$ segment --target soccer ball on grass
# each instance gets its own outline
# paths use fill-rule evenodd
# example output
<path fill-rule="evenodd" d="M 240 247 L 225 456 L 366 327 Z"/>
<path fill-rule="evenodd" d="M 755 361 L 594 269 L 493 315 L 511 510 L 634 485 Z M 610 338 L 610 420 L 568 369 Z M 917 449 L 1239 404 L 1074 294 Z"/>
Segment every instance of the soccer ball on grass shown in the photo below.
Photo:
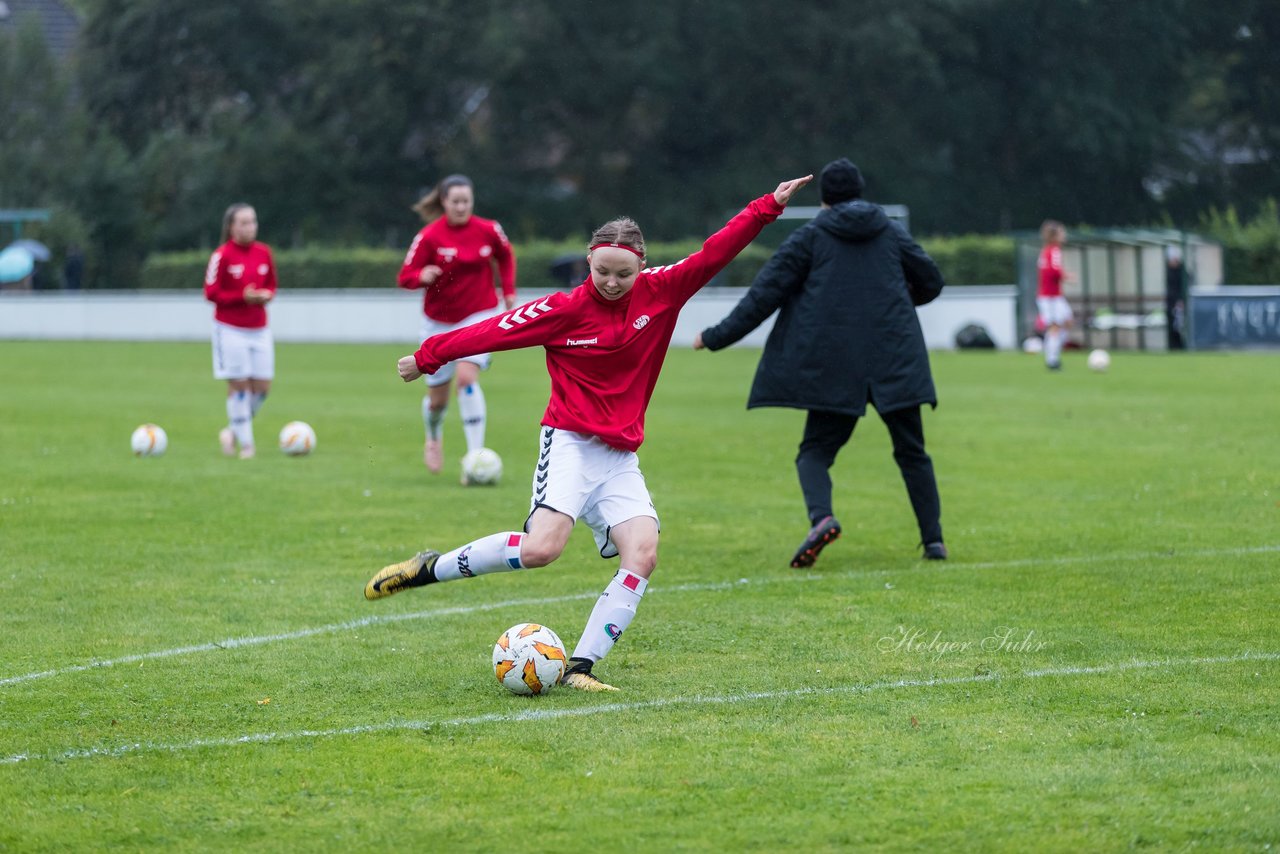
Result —
<path fill-rule="evenodd" d="M 131 448 L 134 455 L 140 457 L 163 455 L 167 448 L 167 435 L 163 429 L 157 425 L 148 423 L 136 428 L 131 437 Z"/>
<path fill-rule="evenodd" d="M 506 630 L 495 643 L 492 660 L 495 676 L 501 684 L 516 695 L 539 695 L 547 693 L 557 686 L 566 669 L 567 655 L 564 647 L 558 636 L 548 627 L 534 623 L 520 623 Z"/>
<path fill-rule="evenodd" d="M 1096 372 L 1105 372 L 1109 367 L 1111 360 L 1108 352 L 1103 349 L 1094 349 L 1089 354 L 1087 358 L 1087 364 L 1088 368 Z"/>
<path fill-rule="evenodd" d="M 310 425 L 301 421 L 293 421 L 286 424 L 282 429 L 279 435 L 279 446 L 282 452 L 290 456 L 300 456 L 308 454 L 316 447 L 316 434 Z"/>
<path fill-rule="evenodd" d="M 481 448 L 464 455 L 461 462 L 462 481 L 463 485 L 490 485 L 495 484 L 500 480 L 503 470 L 502 460 L 496 452 L 488 448 Z"/>

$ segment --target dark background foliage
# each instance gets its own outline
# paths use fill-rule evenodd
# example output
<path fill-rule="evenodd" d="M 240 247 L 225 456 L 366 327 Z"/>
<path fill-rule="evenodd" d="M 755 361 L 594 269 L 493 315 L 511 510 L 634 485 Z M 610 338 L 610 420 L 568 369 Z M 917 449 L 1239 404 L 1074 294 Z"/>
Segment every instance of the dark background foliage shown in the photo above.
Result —
<path fill-rule="evenodd" d="M 863 0 L 786 4 L 756 0 L 661 0 L 628 9 L 576 0 L 427 0 L 257 0 L 78 0 L 82 26 L 73 66 L 55 63 L 31 26 L 0 37 L 0 207 L 51 207 L 50 243 L 87 245 L 91 285 L 131 286 L 149 252 L 212 247 L 225 206 L 243 199 L 257 206 L 265 239 L 279 247 L 338 246 L 404 247 L 419 224 L 408 207 L 434 180 L 455 171 L 476 180 L 479 214 L 500 219 L 515 241 L 582 239 L 598 222 L 624 212 L 637 218 L 652 241 L 694 238 L 776 183 L 846 154 L 864 167 L 871 200 L 909 205 L 913 232 L 934 235 L 1033 229 L 1047 216 L 1073 224 L 1199 226 L 1253 217 L 1280 193 L 1280 66 L 1276 62 L 1280 4 L 1258 0 L 904 0 L 889 7 Z"/>

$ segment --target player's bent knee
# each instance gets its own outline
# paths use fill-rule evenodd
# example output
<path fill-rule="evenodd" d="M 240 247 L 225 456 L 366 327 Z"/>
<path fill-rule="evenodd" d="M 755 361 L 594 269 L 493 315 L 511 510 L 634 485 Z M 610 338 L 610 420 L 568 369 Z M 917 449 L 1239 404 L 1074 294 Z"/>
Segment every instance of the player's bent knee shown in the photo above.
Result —
<path fill-rule="evenodd" d="M 555 561 L 563 552 L 564 544 L 547 540 L 536 539 L 530 536 L 526 536 L 521 546 L 520 553 L 521 563 L 527 568 L 536 568 L 546 566 Z"/>
<path fill-rule="evenodd" d="M 625 548 L 620 549 L 620 562 L 622 567 L 635 574 L 647 579 L 657 567 L 657 541 L 656 541 L 631 544 Z"/>

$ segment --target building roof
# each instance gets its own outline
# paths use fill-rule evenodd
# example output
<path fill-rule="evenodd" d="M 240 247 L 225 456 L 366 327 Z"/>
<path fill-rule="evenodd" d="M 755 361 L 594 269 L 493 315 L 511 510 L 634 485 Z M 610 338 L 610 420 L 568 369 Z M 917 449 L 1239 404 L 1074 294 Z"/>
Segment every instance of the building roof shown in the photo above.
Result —
<path fill-rule="evenodd" d="M 52 54 L 61 62 L 67 61 L 75 48 L 80 23 L 74 11 L 65 3 L 60 0 L 0 0 L 0 35 L 15 32 L 30 18 L 36 18 L 39 22 L 47 44 Z"/>

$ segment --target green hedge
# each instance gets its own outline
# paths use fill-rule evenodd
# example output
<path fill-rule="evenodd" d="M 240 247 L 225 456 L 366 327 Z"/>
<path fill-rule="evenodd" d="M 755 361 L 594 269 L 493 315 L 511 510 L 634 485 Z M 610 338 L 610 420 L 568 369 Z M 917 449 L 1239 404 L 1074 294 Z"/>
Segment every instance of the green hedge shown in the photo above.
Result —
<path fill-rule="evenodd" d="M 1224 212 L 1213 210 L 1202 220 L 1202 231 L 1223 244 L 1223 261 L 1227 284 L 1234 285 L 1258 284 L 1263 285 L 1280 285 L 1280 207 L 1275 199 L 1268 199 L 1250 222 L 1242 223 L 1235 209 L 1230 207 Z"/>
<path fill-rule="evenodd" d="M 963 235 L 952 237 L 922 238 L 918 241 L 937 263 L 948 285 L 988 285 L 1011 284 L 1017 282 L 1014 238 L 1002 235 Z"/>
<path fill-rule="evenodd" d="M 365 248 L 278 249 L 275 254 L 282 287 L 305 289 L 314 288 L 393 287 L 403 260 L 402 250 Z M 920 241 L 940 265 L 948 284 L 998 284 L 1014 282 L 1013 241 L 1009 238 L 976 235 Z M 184 289 L 201 287 L 209 253 L 200 250 L 151 254 L 142 267 L 139 287 L 151 289 Z M 517 245 L 519 287 L 548 292 L 568 285 L 552 276 L 551 267 L 558 258 L 585 255 L 585 246 L 576 243 L 536 241 Z M 746 288 L 772 253 L 766 246 L 749 245 L 712 284 Z M 648 263 L 655 266 L 676 262 L 700 248 L 700 240 L 650 244 Z"/>
<path fill-rule="evenodd" d="M 404 256 L 402 250 L 361 248 L 338 249 L 310 248 L 275 250 L 275 256 L 282 288 L 394 287 Z M 143 265 L 139 287 L 151 289 L 185 289 L 201 286 L 209 255 L 201 250 L 151 254 Z M 585 256 L 585 245 L 540 241 L 516 245 L 518 264 L 518 287 L 548 292 L 565 286 L 567 282 L 554 279 L 550 268 L 556 260 L 568 256 Z M 767 249 L 749 246 L 717 279 L 716 284 L 747 286 L 770 254 Z M 650 244 L 649 261 L 653 266 L 674 263 L 700 247 L 699 241 Z"/>

